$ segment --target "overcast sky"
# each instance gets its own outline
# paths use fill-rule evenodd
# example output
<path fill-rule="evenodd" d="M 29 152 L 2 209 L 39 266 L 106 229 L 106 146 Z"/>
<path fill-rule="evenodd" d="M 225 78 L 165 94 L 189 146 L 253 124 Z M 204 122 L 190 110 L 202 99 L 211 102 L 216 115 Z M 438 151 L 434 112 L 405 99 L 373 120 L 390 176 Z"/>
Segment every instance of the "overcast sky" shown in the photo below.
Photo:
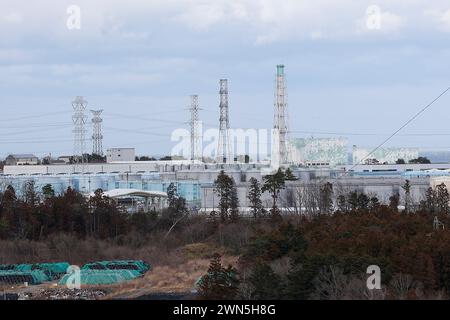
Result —
<path fill-rule="evenodd" d="M 201 119 L 210 127 L 218 123 L 218 83 L 220 78 L 229 78 L 231 126 L 237 128 L 271 128 L 273 119 L 274 81 L 277 63 L 286 65 L 292 136 L 347 136 L 352 144 L 368 147 L 374 147 L 450 85 L 450 2 L 446 0 L 392 0 L 388 1 L 320 0 L 222 0 L 198 1 L 166 0 L 98 0 L 92 1 L 38 0 L 0 1 L 0 154 L 32 152 L 41 155 L 51 152 L 55 155 L 72 153 L 73 148 L 71 128 L 72 99 L 79 94 L 89 102 L 88 109 L 104 108 L 104 147 L 136 147 L 139 154 L 164 154 L 171 150 L 170 134 L 175 128 L 187 127 L 189 94 L 200 94 Z M 450 92 L 396 137 L 387 145 L 450 150 Z M 77 5 L 81 11 L 81 29 L 69 29 L 67 7 Z M 379 25 L 372 18 L 373 8 L 379 10 Z"/>

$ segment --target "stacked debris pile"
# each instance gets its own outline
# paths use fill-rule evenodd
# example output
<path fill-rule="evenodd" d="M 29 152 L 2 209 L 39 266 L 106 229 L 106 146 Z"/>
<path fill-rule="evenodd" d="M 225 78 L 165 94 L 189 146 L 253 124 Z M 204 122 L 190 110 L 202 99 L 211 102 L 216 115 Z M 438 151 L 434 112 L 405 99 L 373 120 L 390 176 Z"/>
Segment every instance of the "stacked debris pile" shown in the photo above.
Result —
<path fill-rule="evenodd" d="M 0 285 L 15 285 L 22 284 L 35 285 L 53 281 L 59 280 L 59 285 L 66 285 L 74 281 L 75 273 L 67 273 L 70 266 L 68 262 L 60 262 L 58 263 L 18 264 L 10 264 L 0 265 Z M 150 270 L 151 266 L 146 262 L 139 260 L 116 260 L 114 261 L 103 261 L 88 263 L 81 268 L 79 276 L 81 285 L 109 285 L 131 280 L 141 277 Z"/>
<path fill-rule="evenodd" d="M 74 290 L 62 288 L 53 288 L 51 289 L 43 289 L 37 292 L 33 293 L 27 292 L 18 294 L 18 300 L 95 300 L 102 299 L 106 294 L 105 290 L 93 289 L 74 289 Z"/>
<path fill-rule="evenodd" d="M 60 278 L 64 275 L 65 275 L 70 265 L 66 262 L 60 262 L 56 263 L 45 263 L 35 264 L 31 265 L 31 270 L 41 270 L 48 274 L 48 276 L 55 280 Z"/>
<path fill-rule="evenodd" d="M 115 261 L 102 261 L 85 264 L 80 271 L 80 285 L 108 285 L 120 283 L 142 277 L 146 272 L 150 270 L 151 266 L 143 261 L 137 260 L 119 260 Z M 73 274 L 67 274 L 59 281 L 59 285 L 66 285 L 73 280 Z"/>
<path fill-rule="evenodd" d="M 0 301 L 11 300 L 18 300 L 19 296 L 18 294 L 12 293 L 8 293 L 4 292 L 6 293 L 1 293 L 0 296 Z"/>
<path fill-rule="evenodd" d="M 28 264 L 14 264 L 0 265 L 0 284 L 13 285 L 26 283 L 34 285 L 58 279 L 64 274 L 69 266 L 68 262 L 61 262 L 57 263 Z"/>
<path fill-rule="evenodd" d="M 116 260 L 114 261 L 105 261 L 95 262 L 86 264 L 81 268 L 84 270 L 134 270 L 142 274 L 143 274 L 150 270 L 151 266 L 147 263 L 141 260 Z"/>

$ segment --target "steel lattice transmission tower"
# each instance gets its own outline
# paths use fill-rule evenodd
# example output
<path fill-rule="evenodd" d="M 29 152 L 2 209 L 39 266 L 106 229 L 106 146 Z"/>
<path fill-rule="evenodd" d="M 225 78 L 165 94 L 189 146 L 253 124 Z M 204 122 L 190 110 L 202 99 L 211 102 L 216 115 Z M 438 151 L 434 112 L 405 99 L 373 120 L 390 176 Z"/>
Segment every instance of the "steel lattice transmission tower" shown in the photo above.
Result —
<path fill-rule="evenodd" d="M 219 104 L 220 111 L 220 119 L 219 134 L 217 154 L 217 162 L 224 162 L 222 163 L 232 162 L 232 156 L 230 138 L 229 114 L 228 97 L 228 83 L 227 79 L 220 79 L 220 106 Z"/>
<path fill-rule="evenodd" d="M 103 120 L 101 117 L 101 113 L 103 112 L 103 108 L 99 110 L 90 110 L 93 115 L 92 121 L 93 125 L 93 133 L 92 137 L 93 145 L 93 154 L 97 154 L 98 155 L 103 156 L 103 148 L 102 143 L 103 139 L 102 130 L 102 124 Z"/>
<path fill-rule="evenodd" d="M 85 151 L 85 138 L 87 130 L 86 127 L 87 118 L 88 118 L 85 114 L 85 110 L 87 106 L 87 102 L 82 96 L 77 96 L 72 104 L 74 111 L 72 118 L 74 126 L 73 132 L 74 134 L 74 161 L 77 163 L 84 163 L 85 161 L 84 157 Z"/>
<path fill-rule="evenodd" d="M 278 145 L 279 160 L 280 164 L 285 164 L 289 163 L 290 159 L 290 153 L 289 134 L 288 127 L 289 121 L 287 105 L 287 100 L 286 83 L 284 71 L 284 65 L 277 65 L 276 86 L 275 98 L 274 111 L 274 128 L 278 136 L 275 142 L 273 143 L 277 143 Z"/>
<path fill-rule="evenodd" d="M 200 109 L 198 99 L 198 95 L 191 95 L 191 105 L 189 109 L 190 111 L 191 118 L 189 123 L 190 127 L 190 131 L 191 153 L 191 160 L 201 160 L 202 158 L 201 130 L 201 127 L 199 117 L 199 111 Z"/>

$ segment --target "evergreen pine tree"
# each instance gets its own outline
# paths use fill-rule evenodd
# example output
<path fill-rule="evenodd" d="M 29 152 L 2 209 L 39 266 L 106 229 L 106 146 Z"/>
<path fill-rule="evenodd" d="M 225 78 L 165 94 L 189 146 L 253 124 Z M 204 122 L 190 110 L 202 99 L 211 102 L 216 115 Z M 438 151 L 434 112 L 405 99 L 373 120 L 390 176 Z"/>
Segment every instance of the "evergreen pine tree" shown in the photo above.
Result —
<path fill-rule="evenodd" d="M 250 184 L 247 197 L 250 203 L 250 206 L 252 210 L 253 215 L 256 219 L 258 217 L 262 214 L 263 208 L 261 198 L 261 188 L 260 184 L 256 178 L 252 177 L 249 182 L 250 182 Z"/>
<path fill-rule="evenodd" d="M 221 300 L 234 299 L 236 296 L 238 291 L 239 285 L 238 273 L 236 269 L 230 265 L 226 268 L 222 267 L 221 258 L 220 254 L 215 254 L 212 259 L 207 273 L 199 280 L 198 293 L 202 299 L 211 300 Z"/>

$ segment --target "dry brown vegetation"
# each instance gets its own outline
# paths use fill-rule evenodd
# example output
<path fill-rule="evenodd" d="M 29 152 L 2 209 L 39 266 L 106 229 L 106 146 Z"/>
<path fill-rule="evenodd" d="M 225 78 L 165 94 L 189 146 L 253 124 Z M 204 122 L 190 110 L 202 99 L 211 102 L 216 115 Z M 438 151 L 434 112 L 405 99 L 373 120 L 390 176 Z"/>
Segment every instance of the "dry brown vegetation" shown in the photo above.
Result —
<path fill-rule="evenodd" d="M 211 252 L 225 253 L 226 249 L 216 247 L 207 243 L 194 243 L 179 248 L 162 251 L 150 246 L 138 248 L 132 248 L 124 246 L 115 246 L 101 241 L 89 240 L 79 243 L 70 250 L 77 250 L 69 255 L 62 245 L 59 249 L 53 250 L 47 243 L 20 242 L 0 242 L 0 254 L 1 258 L 8 261 L 21 262 L 27 261 L 34 262 L 64 260 L 63 257 L 72 258 L 71 263 L 79 262 L 81 264 L 88 261 L 106 259 L 122 259 L 134 257 L 152 262 L 152 270 L 140 278 L 121 284 L 109 286 L 82 286 L 86 288 L 95 289 L 101 288 L 109 294 L 103 299 L 132 298 L 155 293 L 190 293 L 196 282 L 208 269 Z M 39 285 L 33 290 L 34 286 L 26 288 L 18 288 L 13 291 L 22 292 L 29 292 L 54 287 L 50 284 Z M 225 263 L 236 265 L 237 257 L 227 255 L 223 257 Z M 64 239 L 71 238 L 64 235 Z"/>
<path fill-rule="evenodd" d="M 203 216 L 191 216 L 184 219 L 166 236 L 172 225 L 170 216 L 131 216 L 128 232 L 107 239 L 71 233 L 55 233 L 36 241 L 18 237 L 0 241 L 0 263 L 27 263 L 65 261 L 79 266 L 91 261 L 123 259 L 142 259 L 152 264 L 152 270 L 142 278 L 115 286 L 109 286 L 107 298 L 133 298 L 154 293 L 183 293 L 191 291 L 196 281 L 207 272 L 210 260 L 215 253 L 219 253 L 223 258 L 224 265 L 231 263 L 238 268 L 241 284 L 238 298 L 253 299 L 355 299 L 370 298 L 362 288 L 365 282 L 361 276 L 369 265 L 378 265 L 382 270 L 382 282 L 386 289 L 375 298 L 402 299 L 421 299 L 448 296 L 450 292 L 450 252 L 448 227 L 450 223 L 447 206 L 440 205 L 440 198 L 433 195 L 414 212 L 398 212 L 396 205 L 385 206 L 363 194 L 351 194 L 340 203 L 340 209 L 332 214 L 307 215 L 283 215 L 283 217 L 267 216 L 255 218 L 241 218 L 237 221 L 225 221 Z M 435 216 L 447 227 L 443 230 L 434 226 Z"/>
<path fill-rule="evenodd" d="M 187 260 L 183 263 L 177 265 L 167 266 L 157 266 L 143 277 L 129 282 L 109 287 L 110 294 L 105 299 L 118 298 L 126 298 L 128 299 L 154 293 L 188 293 L 193 289 L 197 280 L 207 272 L 210 263 L 210 259 L 195 259 L 193 260 Z M 238 257 L 226 256 L 223 259 L 224 264 L 236 265 Z"/>
<path fill-rule="evenodd" d="M 40 242 L 25 240 L 8 241 L 6 240 L 0 241 L 0 263 L 35 263 L 47 261 L 66 261 L 72 264 L 81 265 L 92 261 L 122 259 L 139 259 L 149 262 L 153 268 L 144 277 L 117 285 L 101 287 L 109 294 L 104 298 L 133 298 L 152 293 L 189 293 L 194 287 L 195 283 L 208 269 L 210 259 L 214 253 L 219 253 L 224 256 L 224 262 L 235 265 L 238 257 L 232 257 L 231 250 L 216 244 L 213 237 L 210 241 L 189 243 L 194 238 L 182 232 L 175 232 L 164 242 L 162 234 L 149 235 L 146 240 L 136 238 L 119 241 L 110 241 L 88 238 L 83 240 L 70 235 L 61 234 Z M 228 244 L 229 240 L 219 236 L 220 242 Z M 192 225 L 187 229 L 191 230 L 197 227 Z"/>

